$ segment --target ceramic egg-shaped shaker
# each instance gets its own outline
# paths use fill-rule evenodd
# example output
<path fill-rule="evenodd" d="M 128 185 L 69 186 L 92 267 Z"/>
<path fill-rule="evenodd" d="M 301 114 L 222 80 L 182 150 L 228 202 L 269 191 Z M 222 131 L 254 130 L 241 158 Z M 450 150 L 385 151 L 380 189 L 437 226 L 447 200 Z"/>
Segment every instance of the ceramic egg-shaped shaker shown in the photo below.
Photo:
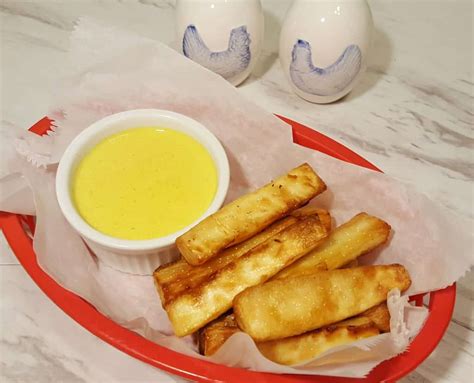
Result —
<path fill-rule="evenodd" d="M 371 35 L 373 27 L 372 15 L 366 0 L 295 0 L 286 17 L 281 31 L 279 56 L 284 71 L 292 87 L 297 95 L 311 102 L 318 103 L 329 103 L 339 99 L 351 91 L 354 85 L 366 68 L 366 61 L 371 41 Z"/>
<path fill-rule="evenodd" d="M 238 85 L 248 77 L 260 53 L 263 35 L 263 13 L 260 0 L 177 0 L 176 9 L 176 21 L 177 41 L 180 49 L 185 56 L 220 75 L 234 85 Z"/>

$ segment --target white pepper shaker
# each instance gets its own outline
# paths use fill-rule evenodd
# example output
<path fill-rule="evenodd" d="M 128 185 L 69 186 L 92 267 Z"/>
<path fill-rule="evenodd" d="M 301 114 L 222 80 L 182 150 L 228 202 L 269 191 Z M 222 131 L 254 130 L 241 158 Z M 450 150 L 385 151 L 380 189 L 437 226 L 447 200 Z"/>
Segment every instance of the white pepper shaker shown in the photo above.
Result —
<path fill-rule="evenodd" d="M 196 62 L 222 76 L 234 85 L 238 85 L 248 77 L 260 53 L 263 35 L 263 13 L 260 0 L 177 0 L 176 9 L 176 29 L 179 48 L 184 55 Z"/>
<path fill-rule="evenodd" d="M 295 0 L 285 19 L 280 36 L 280 60 L 287 78 L 296 94 L 310 102 L 319 103 L 329 103 L 339 99 L 351 91 L 357 81 L 366 68 L 366 59 L 368 54 L 373 26 L 372 15 L 366 0 Z"/>

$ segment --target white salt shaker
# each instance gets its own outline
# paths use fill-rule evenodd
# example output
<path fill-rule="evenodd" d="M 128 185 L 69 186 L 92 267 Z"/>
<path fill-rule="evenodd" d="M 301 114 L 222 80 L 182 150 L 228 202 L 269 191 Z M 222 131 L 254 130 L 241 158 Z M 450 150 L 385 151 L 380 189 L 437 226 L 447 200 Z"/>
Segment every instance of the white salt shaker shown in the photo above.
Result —
<path fill-rule="evenodd" d="M 196 62 L 222 76 L 234 85 L 238 85 L 248 77 L 260 53 L 263 35 L 263 13 L 260 0 L 177 0 L 176 9 L 176 29 L 179 48 L 184 55 Z"/>
<path fill-rule="evenodd" d="M 366 61 L 371 40 L 373 25 L 371 12 L 366 0 L 295 0 L 286 17 L 281 31 L 279 56 L 284 71 L 295 93 L 306 100 L 316 103 L 329 103 L 341 98 L 351 91 L 354 85 L 366 68 Z"/>

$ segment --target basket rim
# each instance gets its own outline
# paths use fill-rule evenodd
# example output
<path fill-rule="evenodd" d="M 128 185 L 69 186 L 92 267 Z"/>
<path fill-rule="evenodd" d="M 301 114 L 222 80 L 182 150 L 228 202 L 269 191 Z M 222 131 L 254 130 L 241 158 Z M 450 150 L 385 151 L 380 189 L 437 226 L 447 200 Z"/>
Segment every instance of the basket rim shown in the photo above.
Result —
<path fill-rule="evenodd" d="M 396 381 L 413 370 L 428 357 L 440 341 L 449 325 L 454 307 L 456 292 L 456 284 L 430 293 L 429 309 L 430 313 L 423 328 L 411 343 L 409 349 L 398 356 L 383 362 L 373 369 L 367 377 L 359 379 L 310 375 L 282 375 L 252 371 L 239 368 L 230 367 L 202 360 L 176 352 L 158 345 L 119 325 L 96 310 L 92 305 L 75 294 L 61 287 L 38 265 L 32 245 L 32 241 L 23 228 L 22 223 L 26 223 L 33 230 L 33 224 L 31 219 L 15 214 L 0 212 L 0 227 L 18 260 L 33 280 L 40 288 L 58 307 L 79 324 L 95 335 L 116 348 L 137 359 L 171 373 L 202 382 L 224 382 L 235 383 L 245 381 L 286 383 L 295 382 L 367 382 Z M 382 171 L 345 146 L 310 128 L 282 116 L 277 116 L 292 126 L 295 142 L 315 149 L 342 160 L 377 171 Z M 53 122 L 46 116 L 29 130 L 40 135 L 50 130 Z M 421 305 L 425 293 L 411 298 Z"/>

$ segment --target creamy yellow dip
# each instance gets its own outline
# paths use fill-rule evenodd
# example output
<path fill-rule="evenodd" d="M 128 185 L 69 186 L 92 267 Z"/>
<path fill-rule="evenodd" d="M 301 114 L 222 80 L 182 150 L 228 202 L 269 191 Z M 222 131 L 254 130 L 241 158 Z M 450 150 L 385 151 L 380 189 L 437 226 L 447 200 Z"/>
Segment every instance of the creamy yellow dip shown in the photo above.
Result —
<path fill-rule="evenodd" d="M 133 240 L 142 240 L 156 238 L 170 234 L 190 224 L 201 216 L 209 206 L 213 199 L 217 188 L 217 172 L 211 156 L 200 143 L 188 135 L 173 130 L 155 127 L 139 127 L 124 131 L 106 138 L 90 150 L 79 163 L 75 171 L 72 182 L 72 192 L 73 200 L 79 213 L 87 223 L 102 233 L 119 238 Z"/>

